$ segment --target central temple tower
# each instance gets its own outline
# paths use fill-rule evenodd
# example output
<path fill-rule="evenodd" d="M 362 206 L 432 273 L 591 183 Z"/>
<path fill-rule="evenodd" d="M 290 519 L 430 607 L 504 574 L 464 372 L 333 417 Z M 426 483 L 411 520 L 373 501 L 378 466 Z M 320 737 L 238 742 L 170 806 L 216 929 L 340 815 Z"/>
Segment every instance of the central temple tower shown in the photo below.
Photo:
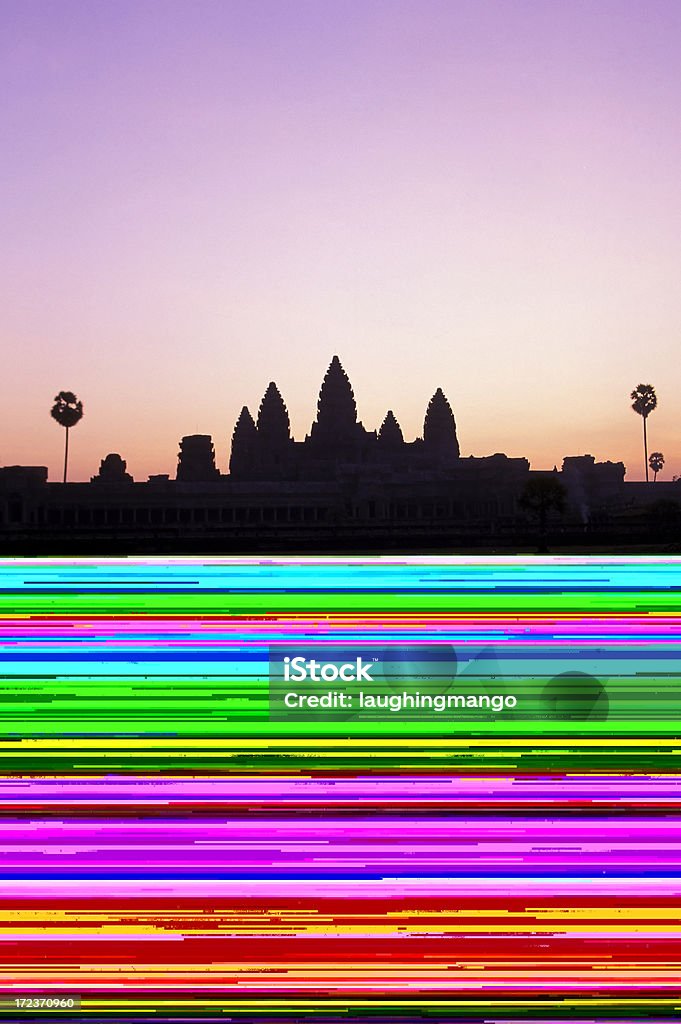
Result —
<path fill-rule="evenodd" d="M 360 443 L 368 434 L 358 421 L 355 398 L 349 379 L 337 355 L 334 355 L 322 382 L 317 403 L 317 417 L 310 430 L 309 441 L 314 448 L 337 449 Z"/>

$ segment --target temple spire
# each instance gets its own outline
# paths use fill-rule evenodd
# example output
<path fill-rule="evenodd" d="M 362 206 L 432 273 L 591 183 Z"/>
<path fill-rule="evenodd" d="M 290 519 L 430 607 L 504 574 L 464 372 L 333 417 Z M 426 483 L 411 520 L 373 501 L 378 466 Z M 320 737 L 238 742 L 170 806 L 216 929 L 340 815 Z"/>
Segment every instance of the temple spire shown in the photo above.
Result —
<path fill-rule="evenodd" d="M 354 433 L 357 423 L 357 412 L 353 390 L 347 375 L 340 362 L 338 356 L 334 355 L 321 385 L 317 406 L 316 433 L 330 437 L 341 437 Z"/>
<path fill-rule="evenodd" d="M 392 410 L 388 410 L 378 434 L 378 439 L 380 443 L 386 447 L 392 448 L 396 448 L 404 443 L 403 433 L 399 424 Z"/>
<path fill-rule="evenodd" d="M 450 405 L 442 390 L 438 388 L 429 403 L 425 416 L 423 438 L 425 447 L 438 454 L 454 457 L 459 457 L 460 451 L 457 437 L 455 419 Z"/>
<path fill-rule="evenodd" d="M 258 442 L 267 451 L 279 451 L 286 447 L 290 440 L 290 425 L 289 416 L 283 399 L 275 383 L 270 382 L 265 392 L 259 408 L 257 424 Z"/>
<path fill-rule="evenodd" d="M 257 439 L 257 431 L 255 423 L 249 409 L 244 405 L 238 418 L 233 432 L 232 439 L 230 462 L 230 474 L 234 476 L 246 476 L 252 467 Z"/>

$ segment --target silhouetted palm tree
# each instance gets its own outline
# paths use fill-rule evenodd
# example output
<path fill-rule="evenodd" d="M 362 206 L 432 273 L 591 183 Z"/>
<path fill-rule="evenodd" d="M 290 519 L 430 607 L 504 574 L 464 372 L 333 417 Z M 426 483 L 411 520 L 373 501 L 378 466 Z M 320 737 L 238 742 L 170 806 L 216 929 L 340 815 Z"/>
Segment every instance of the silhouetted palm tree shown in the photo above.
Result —
<path fill-rule="evenodd" d="M 647 443 L 647 416 L 657 407 L 657 397 L 653 386 L 646 384 L 640 384 L 631 392 L 632 406 L 633 410 L 643 417 L 644 455 L 646 482 L 649 481 Z"/>
<path fill-rule="evenodd" d="M 648 460 L 650 468 L 654 474 L 654 482 L 656 482 L 657 473 L 662 470 L 665 461 L 663 453 L 659 452 L 652 452 Z"/>
<path fill-rule="evenodd" d="M 63 482 L 65 483 L 67 479 L 68 447 L 69 439 L 69 429 L 77 424 L 83 416 L 83 406 L 74 393 L 65 391 L 61 391 L 55 398 L 55 403 L 51 410 L 51 416 L 66 429 Z"/>

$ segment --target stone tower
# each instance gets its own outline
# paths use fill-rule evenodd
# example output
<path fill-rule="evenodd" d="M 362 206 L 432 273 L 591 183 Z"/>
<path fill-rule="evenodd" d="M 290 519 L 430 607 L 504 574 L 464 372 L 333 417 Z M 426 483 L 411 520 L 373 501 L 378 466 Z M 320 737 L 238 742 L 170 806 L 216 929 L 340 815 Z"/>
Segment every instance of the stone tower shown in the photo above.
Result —
<path fill-rule="evenodd" d="M 450 405 L 442 390 L 438 388 L 430 401 L 425 415 L 423 435 L 424 450 L 429 453 L 439 458 L 452 459 L 459 457 L 460 451 L 457 437 L 455 419 Z"/>
<path fill-rule="evenodd" d="M 236 423 L 232 437 L 230 462 L 229 467 L 231 475 L 241 478 L 248 478 L 252 473 L 256 455 L 257 439 L 257 428 L 248 407 L 244 406 L 241 411 Z"/>
<path fill-rule="evenodd" d="M 178 460 L 177 477 L 178 482 L 203 483 L 218 480 L 220 475 L 215 465 L 215 455 L 211 435 L 191 435 L 181 438 Z"/>
<path fill-rule="evenodd" d="M 290 424 L 288 412 L 282 397 L 275 383 L 270 381 L 260 405 L 257 422 L 258 443 L 263 451 L 280 454 L 288 448 L 290 440 Z"/>
<path fill-rule="evenodd" d="M 340 362 L 338 356 L 334 355 L 321 385 L 317 406 L 317 417 L 310 430 L 310 439 L 314 444 L 330 448 L 356 441 L 364 432 L 362 426 L 358 423 L 356 405 L 353 390 L 347 375 Z"/>
<path fill-rule="evenodd" d="M 98 474 L 90 479 L 92 483 L 120 484 L 133 482 L 133 478 L 127 471 L 127 462 L 117 453 L 111 453 L 101 460 Z"/>
<path fill-rule="evenodd" d="M 400 448 L 404 443 L 403 433 L 399 424 L 391 409 L 386 415 L 378 433 L 378 441 L 381 448 L 392 451 Z"/>

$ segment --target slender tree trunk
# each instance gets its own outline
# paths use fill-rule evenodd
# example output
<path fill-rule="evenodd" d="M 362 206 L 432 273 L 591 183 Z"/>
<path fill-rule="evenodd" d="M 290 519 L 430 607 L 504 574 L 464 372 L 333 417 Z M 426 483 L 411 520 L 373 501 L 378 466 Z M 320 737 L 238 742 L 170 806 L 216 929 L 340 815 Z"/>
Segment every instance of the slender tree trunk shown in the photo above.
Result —
<path fill-rule="evenodd" d="M 67 426 L 65 429 L 66 434 L 65 439 L 64 471 L 63 472 L 63 482 L 66 483 L 67 477 L 68 450 L 69 438 L 69 429 Z"/>
<path fill-rule="evenodd" d="M 648 462 L 647 439 L 647 418 L 645 415 L 643 418 L 644 448 L 645 468 L 646 482 L 649 482 L 649 467 Z"/>

